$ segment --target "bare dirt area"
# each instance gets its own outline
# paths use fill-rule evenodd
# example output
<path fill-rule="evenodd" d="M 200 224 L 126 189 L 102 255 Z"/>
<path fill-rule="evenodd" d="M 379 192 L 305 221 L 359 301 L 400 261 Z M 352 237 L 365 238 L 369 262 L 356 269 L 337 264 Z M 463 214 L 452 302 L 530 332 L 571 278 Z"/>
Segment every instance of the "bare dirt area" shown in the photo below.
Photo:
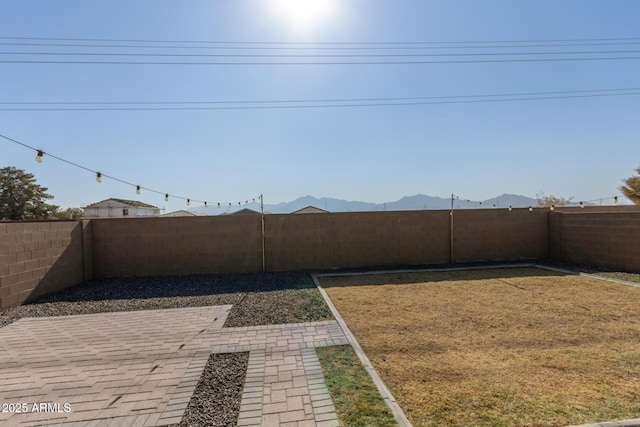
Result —
<path fill-rule="evenodd" d="M 557 426 L 640 417 L 640 288 L 533 268 L 503 268 L 419 273 L 398 273 L 319 278 L 321 283 L 380 374 L 415 426 Z"/>

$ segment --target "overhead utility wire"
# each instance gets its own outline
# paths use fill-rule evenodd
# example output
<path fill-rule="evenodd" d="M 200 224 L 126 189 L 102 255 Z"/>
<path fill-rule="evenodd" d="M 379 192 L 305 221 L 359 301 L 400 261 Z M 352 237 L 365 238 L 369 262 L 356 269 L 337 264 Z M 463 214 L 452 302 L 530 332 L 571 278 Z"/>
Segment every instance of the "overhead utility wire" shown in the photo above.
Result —
<path fill-rule="evenodd" d="M 14 139 L 4 135 L 0 134 L 0 138 L 4 139 L 29 149 L 35 151 L 40 159 L 45 155 L 67 164 L 95 174 L 98 179 L 107 178 L 130 186 L 139 191 L 143 190 L 165 196 L 165 201 L 168 201 L 169 197 L 190 202 L 202 203 L 206 206 L 208 206 L 208 201 L 192 199 L 188 197 L 175 195 L 163 192 L 139 185 L 133 183 L 101 172 L 79 164 L 54 155 Z M 240 201 L 241 202 L 214 202 L 220 207 L 223 205 L 227 205 L 231 206 L 236 204 L 240 205 L 244 202 Z M 258 197 L 252 198 L 253 202 Z M 248 203 L 248 199 L 244 203 Z"/>
<path fill-rule="evenodd" d="M 496 94 L 462 95 L 438 96 L 402 97 L 370 98 L 343 98 L 313 99 L 281 100 L 246 100 L 242 101 L 238 100 L 230 101 L 130 101 L 118 102 L 112 101 L 106 102 L 102 101 L 94 102 L 74 102 L 70 101 L 56 102 L 0 102 L 0 105 L 16 104 L 19 105 L 47 105 L 51 104 L 60 105 L 100 105 L 104 104 L 108 105 L 117 104 L 115 105 L 131 104 L 135 105 L 154 104 L 245 104 L 268 103 L 299 103 L 322 102 L 356 102 L 379 101 L 415 100 L 438 99 L 446 99 L 469 98 L 523 96 L 568 94 L 591 93 L 632 91 L 640 90 L 640 87 L 633 87 L 629 88 L 600 89 L 586 90 L 560 91 L 532 92 L 523 92 Z"/>
<path fill-rule="evenodd" d="M 55 61 L 33 60 L 0 60 L 0 63 L 27 64 L 65 64 L 88 65 L 216 65 L 223 66 L 246 65 L 258 65 L 266 66 L 289 65 L 295 66 L 314 65 L 415 65 L 438 64 L 460 64 L 483 63 L 523 63 L 546 62 L 589 61 L 632 60 L 640 59 L 640 56 L 630 56 L 628 57 L 598 57 L 576 58 L 549 58 L 527 59 L 512 59 L 478 60 L 442 61 L 385 61 L 335 62 L 172 62 L 150 61 L 146 62 L 140 61 Z"/>
<path fill-rule="evenodd" d="M 416 53 L 394 54 L 188 54 L 166 53 L 119 53 L 109 52 L 105 53 L 87 52 L 10 52 L 0 51 L 0 55 L 30 55 L 53 56 L 107 56 L 111 57 L 115 56 L 134 57 L 169 57 L 238 58 L 385 58 L 408 57 L 456 57 L 479 56 L 518 56 L 541 55 L 570 55 L 593 54 L 617 54 L 640 53 L 640 50 L 611 50 L 609 51 L 568 51 L 546 52 L 508 52 L 500 53 L 496 52 L 488 53 L 440 53 L 420 54 Z"/>
<path fill-rule="evenodd" d="M 504 43 L 539 43 L 562 42 L 621 41 L 640 40 L 640 37 L 604 38 L 585 38 L 563 39 L 543 39 L 521 40 L 501 40 L 469 41 L 383 41 L 361 42 L 354 41 L 320 42 L 294 42 L 272 41 L 218 41 L 210 40 L 206 41 L 200 40 L 171 40 L 137 39 L 83 38 L 64 38 L 42 37 L 20 37 L 0 36 L 0 39 L 17 40 L 69 41 L 104 42 L 123 42 L 146 43 L 175 43 L 198 44 L 234 44 L 283 45 L 392 45 L 405 44 L 409 45 L 424 44 L 459 44 Z"/>
<path fill-rule="evenodd" d="M 188 102 L 102 102 L 88 103 L 78 102 L 45 102 L 41 103 L 35 102 L 0 102 L 0 105 L 168 105 L 234 104 L 297 103 L 350 102 L 362 102 L 355 104 L 280 105 L 252 105 L 208 107 L 122 107 L 74 108 L 65 107 L 49 108 L 42 107 L 16 108 L 6 108 L 0 107 L 0 111 L 170 111 L 193 110 L 246 110 L 269 109 L 298 109 L 366 107 L 403 106 L 454 104 L 464 104 L 498 102 L 583 98 L 634 95 L 640 95 L 640 88 L 632 88 L 628 89 L 619 89 L 584 91 L 548 92 L 513 94 L 481 95 L 438 97 L 388 98 L 339 99 L 327 100 L 292 100 L 270 101 L 218 101 L 208 102 L 204 101 Z M 372 103 L 369 101 L 387 101 L 433 99 L 461 99 L 465 100 L 434 101 L 426 102 L 378 102 Z M 467 99 L 480 97 L 507 97 L 500 99 Z M 546 94 L 571 94 L 573 95 L 550 96 L 530 96 Z M 508 98 L 515 95 L 520 96 L 528 96 L 523 98 Z M 621 93 L 600 93 L 616 91 Z M 625 90 L 637 92 L 619 92 Z"/>
<path fill-rule="evenodd" d="M 195 49 L 199 50 L 203 49 L 216 50 L 334 50 L 338 51 L 343 50 L 424 50 L 445 49 L 449 50 L 454 49 L 480 49 L 503 48 L 527 48 L 550 47 L 569 47 L 592 46 L 635 45 L 640 44 L 640 42 L 625 42 L 591 43 L 551 44 L 523 45 L 495 45 L 479 46 L 475 45 L 467 46 L 428 46 L 388 47 L 296 47 L 284 46 L 286 47 L 267 47 L 259 46 L 255 47 L 241 46 L 169 46 L 147 45 L 122 45 L 100 44 L 76 44 L 54 43 L 16 43 L 0 42 L 0 45 L 7 46 L 31 46 L 54 47 L 87 47 L 110 48 L 131 48 L 154 49 Z"/>

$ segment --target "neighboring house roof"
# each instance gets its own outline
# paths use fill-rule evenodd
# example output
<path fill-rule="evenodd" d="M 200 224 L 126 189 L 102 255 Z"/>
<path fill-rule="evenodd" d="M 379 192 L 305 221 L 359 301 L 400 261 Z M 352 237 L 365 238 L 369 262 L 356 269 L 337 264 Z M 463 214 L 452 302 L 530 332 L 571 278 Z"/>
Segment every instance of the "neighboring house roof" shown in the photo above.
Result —
<path fill-rule="evenodd" d="M 201 212 L 195 211 L 180 210 L 176 211 L 160 215 L 162 217 L 177 217 L 196 216 L 206 216 L 207 214 Z"/>
<path fill-rule="evenodd" d="M 240 214 L 260 214 L 260 212 L 247 208 L 243 208 L 245 209 L 242 209 L 232 213 L 233 215 Z"/>
<path fill-rule="evenodd" d="M 297 214 L 318 213 L 329 213 L 329 211 L 313 206 L 307 206 L 307 207 L 300 209 L 296 211 L 292 212 L 292 214 Z"/>
<path fill-rule="evenodd" d="M 146 208 L 159 209 L 158 207 L 137 201 L 112 198 L 110 198 L 105 200 L 88 205 L 84 208 L 98 208 L 105 204 L 107 205 L 117 203 L 134 207 Z"/>

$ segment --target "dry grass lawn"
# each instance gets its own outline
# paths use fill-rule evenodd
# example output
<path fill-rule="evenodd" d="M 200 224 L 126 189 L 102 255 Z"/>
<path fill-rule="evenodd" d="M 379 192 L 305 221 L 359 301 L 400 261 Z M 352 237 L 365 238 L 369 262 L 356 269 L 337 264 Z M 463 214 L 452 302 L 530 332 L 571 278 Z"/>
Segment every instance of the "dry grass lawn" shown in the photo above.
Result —
<path fill-rule="evenodd" d="M 417 273 L 399 273 L 320 278 L 321 283 L 389 388 L 415 426 L 557 426 L 640 417 L 640 288 L 531 268 L 505 268 L 499 269 Z"/>

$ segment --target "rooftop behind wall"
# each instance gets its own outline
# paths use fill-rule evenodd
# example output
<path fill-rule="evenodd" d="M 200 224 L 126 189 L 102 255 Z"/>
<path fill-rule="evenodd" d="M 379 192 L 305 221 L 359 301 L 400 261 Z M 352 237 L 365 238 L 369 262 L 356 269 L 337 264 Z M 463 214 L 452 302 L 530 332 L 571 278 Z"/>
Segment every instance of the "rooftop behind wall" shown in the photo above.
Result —
<path fill-rule="evenodd" d="M 625 207 L 617 210 L 592 208 L 549 211 L 545 209 L 505 209 L 459 210 L 454 212 L 452 240 L 450 211 L 362 212 L 265 216 L 264 262 L 267 271 L 304 270 L 436 264 L 459 262 L 553 259 L 640 272 L 640 212 L 637 208 Z M 84 221 L 34 222 L 0 222 L 0 309 L 21 304 L 35 297 L 71 286 L 93 277 L 174 275 L 260 272 L 263 264 L 261 215 L 227 215 L 202 217 L 96 219 Z"/>

